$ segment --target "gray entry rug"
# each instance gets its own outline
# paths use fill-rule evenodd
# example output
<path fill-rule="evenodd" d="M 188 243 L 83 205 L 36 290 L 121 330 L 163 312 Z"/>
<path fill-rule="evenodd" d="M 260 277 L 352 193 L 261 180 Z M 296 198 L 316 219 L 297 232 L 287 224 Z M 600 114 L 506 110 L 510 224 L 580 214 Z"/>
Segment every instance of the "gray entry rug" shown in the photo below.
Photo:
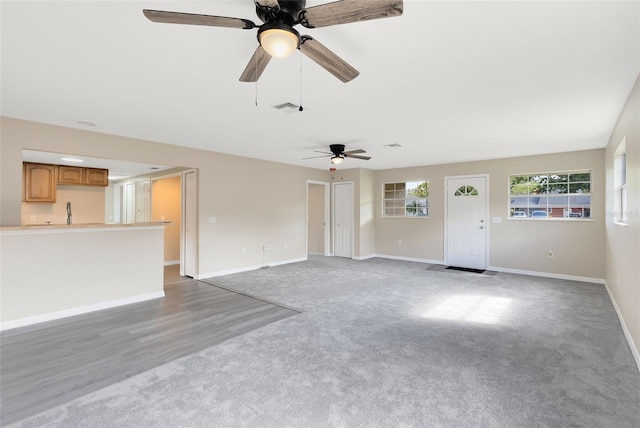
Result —
<path fill-rule="evenodd" d="M 640 427 L 640 375 L 603 285 L 502 274 L 491 276 L 428 271 L 423 264 L 379 259 L 356 261 L 346 259 L 313 257 L 306 262 L 211 279 L 211 283 L 304 311 L 300 314 L 274 323 L 134 377 L 22 422 L 19 426 L 156 427 L 481 427 Z"/>

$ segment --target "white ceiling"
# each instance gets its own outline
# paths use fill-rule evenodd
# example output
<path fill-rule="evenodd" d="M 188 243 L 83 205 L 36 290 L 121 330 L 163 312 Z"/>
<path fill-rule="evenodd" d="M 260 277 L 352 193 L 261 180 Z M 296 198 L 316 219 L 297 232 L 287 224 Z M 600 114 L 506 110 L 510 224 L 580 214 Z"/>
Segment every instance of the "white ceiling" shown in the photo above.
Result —
<path fill-rule="evenodd" d="M 640 70 L 640 1 L 549 1 L 445 2 L 405 0 L 404 16 L 317 29 L 296 28 L 320 41 L 360 71 L 360 76 L 346 85 L 299 53 L 285 60 L 272 60 L 257 85 L 237 81 L 257 45 L 256 31 L 153 23 L 141 14 L 144 8 L 238 17 L 258 22 L 252 1 L 1 1 L 1 114 L 6 116 L 323 169 L 330 167 L 327 158 L 303 160 L 333 143 L 346 143 L 348 149 L 364 148 L 373 159 L 367 162 L 349 158 L 340 168 L 361 167 L 380 169 L 577 150 L 604 147 Z M 305 111 L 272 108 L 287 101 L 298 105 L 301 99 Z M 327 2 L 307 1 L 308 7 Z M 82 121 L 96 123 L 88 128 Z"/>

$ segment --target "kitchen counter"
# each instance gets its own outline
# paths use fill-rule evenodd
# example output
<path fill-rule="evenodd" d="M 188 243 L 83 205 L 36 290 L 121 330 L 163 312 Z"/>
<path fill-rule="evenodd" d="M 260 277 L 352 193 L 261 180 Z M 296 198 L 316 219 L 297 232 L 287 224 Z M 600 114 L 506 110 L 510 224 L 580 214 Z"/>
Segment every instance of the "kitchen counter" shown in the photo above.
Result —
<path fill-rule="evenodd" d="M 164 297 L 164 223 L 140 223 L 136 224 L 107 224 L 35 225 L 0 228 L 0 281 L 0 330 L 7 329 L 160 297 Z"/>
<path fill-rule="evenodd" d="M 112 223 L 108 224 L 104 223 L 91 223 L 73 224 L 69 225 L 65 224 L 29 224 L 18 226 L 10 226 L 0 227 L 0 232 L 11 231 L 21 231 L 44 230 L 61 230 L 66 231 L 74 229 L 83 229 L 92 228 L 96 229 L 101 228 L 106 228 L 110 229 L 115 228 L 134 228 L 154 226 L 161 227 L 169 223 L 163 222 L 155 223 L 149 222 L 147 223 Z"/>

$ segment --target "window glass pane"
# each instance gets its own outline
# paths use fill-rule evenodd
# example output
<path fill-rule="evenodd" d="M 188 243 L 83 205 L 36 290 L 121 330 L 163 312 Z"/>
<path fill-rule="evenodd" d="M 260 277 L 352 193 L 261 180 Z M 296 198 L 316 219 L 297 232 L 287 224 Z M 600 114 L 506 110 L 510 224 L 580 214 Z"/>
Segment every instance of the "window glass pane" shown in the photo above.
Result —
<path fill-rule="evenodd" d="M 588 183 L 570 183 L 569 186 L 569 193 L 590 193 L 590 183 L 586 182 Z"/>
<path fill-rule="evenodd" d="M 548 180 L 550 184 L 555 183 L 566 183 L 568 180 L 568 174 L 549 174 L 548 176 Z"/>
<path fill-rule="evenodd" d="M 576 174 L 570 174 L 569 177 L 569 181 L 572 182 L 590 182 L 590 173 L 578 173 Z"/>
<path fill-rule="evenodd" d="M 568 192 L 568 186 L 565 182 L 560 184 L 549 184 L 549 186 L 548 193 L 553 194 L 564 194 Z"/>
<path fill-rule="evenodd" d="M 528 194 L 529 190 L 529 184 L 528 180 L 526 176 L 512 176 L 510 179 L 510 195 L 519 195 Z"/>

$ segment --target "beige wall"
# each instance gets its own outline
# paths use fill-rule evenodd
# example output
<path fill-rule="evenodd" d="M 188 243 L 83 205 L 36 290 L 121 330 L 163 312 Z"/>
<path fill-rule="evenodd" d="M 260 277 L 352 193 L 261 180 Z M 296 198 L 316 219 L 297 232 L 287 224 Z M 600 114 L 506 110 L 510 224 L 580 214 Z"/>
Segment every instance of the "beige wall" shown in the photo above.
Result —
<path fill-rule="evenodd" d="M 21 218 L 22 224 L 42 224 L 50 221 L 54 224 L 66 224 L 66 203 L 71 201 L 72 209 L 72 221 L 74 224 L 93 223 L 105 223 L 105 187 L 97 186 L 57 185 L 57 192 L 56 203 L 44 203 L 22 202 Z"/>
<path fill-rule="evenodd" d="M 609 141 L 606 151 L 606 238 L 605 242 L 606 258 L 606 282 L 626 326 L 630 341 L 635 345 L 635 358 L 640 368 L 640 205 L 640 76 L 635 85 Z M 613 165 L 614 153 L 623 139 L 625 139 L 627 162 L 627 189 L 628 205 L 626 226 L 614 222 L 614 202 Z"/>
<path fill-rule="evenodd" d="M 329 174 L 325 171 L 251 159 L 141 140 L 2 117 L 0 125 L 0 226 L 20 225 L 21 219 L 21 201 L 22 149 L 30 149 L 123 160 L 194 168 L 198 168 L 198 230 L 198 272 L 201 276 L 248 268 L 263 264 L 306 258 L 306 202 L 307 180 L 326 181 Z M 272 244 L 271 251 L 263 252 L 263 244 Z M 208 216 L 217 216 L 217 223 L 208 223 Z"/>
<path fill-rule="evenodd" d="M 158 222 L 165 221 L 170 222 L 165 226 L 164 233 L 164 262 L 179 262 L 180 258 L 180 241 L 181 219 L 181 176 L 174 176 L 165 178 L 157 179 L 152 181 L 151 194 L 151 202 L 152 222 Z"/>
<path fill-rule="evenodd" d="M 489 217 L 487 221 L 489 232 L 489 263 L 490 267 L 599 279 L 605 278 L 604 255 L 604 149 L 487 161 L 375 171 L 376 254 L 443 262 L 444 258 L 444 231 L 445 177 L 461 175 L 488 174 L 490 196 Z M 573 221 L 569 220 L 521 221 L 508 219 L 508 175 L 515 173 L 574 170 L 590 169 L 592 173 L 592 220 Z M 429 218 L 382 218 L 382 186 L 384 182 L 413 181 L 428 180 L 430 187 L 431 214 Z M 502 218 L 502 223 L 491 223 L 494 217 Z M 547 257 L 548 249 L 553 249 L 554 258 Z"/>

